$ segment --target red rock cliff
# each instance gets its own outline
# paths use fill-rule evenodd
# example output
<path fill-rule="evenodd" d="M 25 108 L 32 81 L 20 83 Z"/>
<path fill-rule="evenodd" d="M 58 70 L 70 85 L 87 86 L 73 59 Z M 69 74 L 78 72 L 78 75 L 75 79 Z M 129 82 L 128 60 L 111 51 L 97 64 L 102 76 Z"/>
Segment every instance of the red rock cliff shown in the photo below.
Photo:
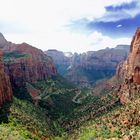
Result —
<path fill-rule="evenodd" d="M 140 87 L 140 28 L 138 28 L 135 34 L 131 43 L 130 51 L 129 55 L 127 59 L 124 63 L 120 64 L 118 68 L 118 72 L 117 75 L 120 80 L 121 78 L 122 84 L 120 86 L 119 93 L 120 99 L 122 103 L 130 102 L 128 101 L 135 96 L 132 95 L 139 93 Z"/>
<path fill-rule="evenodd" d="M 7 101 L 10 101 L 12 98 L 12 90 L 9 78 L 5 73 L 4 70 L 4 65 L 2 59 L 2 52 L 0 49 L 0 106 Z"/>
<path fill-rule="evenodd" d="M 39 80 L 45 80 L 52 77 L 54 75 L 56 75 L 56 70 L 51 58 L 44 54 L 43 51 L 40 50 L 25 43 L 19 44 L 15 44 L 10 42 L 6 42 L 6 43 L 3 41 L 5 43 L 2 43 L 1 48 L 3 50 L 4 54 L 4 58 L 5 70 L 10 77 L 10 81 L 11 81 L 13 87 L 19 87 L 17 88 L 24 86 L 26 82 L 31 82 L 31 83 L 35 82 Z M 5 40 L 4 38 L 2 39 Z"/>

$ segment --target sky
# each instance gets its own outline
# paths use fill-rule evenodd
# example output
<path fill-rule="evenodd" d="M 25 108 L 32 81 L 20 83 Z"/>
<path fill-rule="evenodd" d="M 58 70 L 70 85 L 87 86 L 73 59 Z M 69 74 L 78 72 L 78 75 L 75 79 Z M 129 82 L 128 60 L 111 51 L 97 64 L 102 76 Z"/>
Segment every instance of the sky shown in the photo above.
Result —
<path fill-rule="evenodd" d="M 50 49 L 55 49 L 66 52 L 76 52 L 80 53 L 88 51 L 93 51 L 101 49 L 108 47 L 112 48 L 119 44 L 130 44 L 132 38 L 136 30 L 140 25 L 140 0 L 0 0 L 1 7 L 0 10 L 0 31 L 5 37 L 9 41 L 16 43 L 20 43 L 25 42 L 43 50 L 44 51 Z"/>

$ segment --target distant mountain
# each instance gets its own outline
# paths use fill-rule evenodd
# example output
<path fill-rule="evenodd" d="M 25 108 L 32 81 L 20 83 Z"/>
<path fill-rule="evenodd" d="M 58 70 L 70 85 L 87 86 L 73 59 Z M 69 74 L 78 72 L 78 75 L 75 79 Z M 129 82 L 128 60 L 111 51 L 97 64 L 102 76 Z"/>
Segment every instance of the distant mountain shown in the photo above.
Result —
<path fill-rule="evenodd" d="M 119 45 L 118 45 L 113 49 L 126 50 L 128 53 L 129 51 L 129 49 L 127 49 L 131 47 L 129 45 L 125 45 L 121 44 Z"/>
<path fill-rule="evenodd" d="M 46 56 L 48 56 L 52 57 L 55 64 L 57 68 L 58 73 L 62 74 L 60 75 L 65 75 L 67 72 L 68 67 L 71 65 L 71 57 L 66 56 L 63 52 L 55 50 L 50 50 L 44 53 L 48 55 Z"/>
<path fill-rule="evenodd" d="M 60 51 L 54 50 L 49 50 L 45 52 L 47 55 L 52 57 L 59 73 L 66 78 L 72 82 L 77 85 L 84 86 L 88 86 L 93 85 L 99 80 L 109 78 L 115 74 L 117 65 L 122 61 L 124 61 L 127 57 L 129 50 L 129 45 L 119 45 L 115 47 L 117 48 L 107 48 L 102 50 L 96 51 L 91 51 L 84 53 L 80 54 L 76 53 L 72 54 L 73 53 L 65 53 Z"/>

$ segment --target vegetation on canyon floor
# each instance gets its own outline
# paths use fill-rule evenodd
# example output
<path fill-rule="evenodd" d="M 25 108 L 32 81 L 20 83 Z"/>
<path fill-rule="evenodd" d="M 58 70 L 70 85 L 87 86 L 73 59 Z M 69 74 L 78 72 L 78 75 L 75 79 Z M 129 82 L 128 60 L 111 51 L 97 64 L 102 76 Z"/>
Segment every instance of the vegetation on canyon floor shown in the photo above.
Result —
<path fill-rule="evenodd" d="M 32 100 L 19 99 L 15 97 L 11 103 L 4 106 L 1 114 L 5 115 L 0 119 L 3 123 L 0 125 L 1 129 L 4 133 L 5 138 L 18 136 L 16 138 L 25 139 L 55 139 L 59 138 L 63 139 L 63 136 L 68 137 L 67 135 L 73 132 L 81 127 L 85 121 L 88 121 L 99 116 L 104 112 L 109 111 L 117 102 L 117 98 L 110 95 L 107 95 L 101 98 L 92 94 L 91 90 L 86 88 L 82 89 L 78 89 L 66 81 L 62 77 L 58 76 L 53 78 L 53 80 L 44 81 L 40 81 L 31 85 L 40 93 L 37 95 L 41 97 L 37 104 L 33 104 L 37 101 L 36 100 L 30 101 Z M 74 102 L 78 100 L 81 102 Z M 108 108 L 104 108 L 105 105 Z M 6 118 L 8 120 L 2 120 Z M 46 92 L 43 91 L 46 90 Z M 78 136 L 81 137 L 81 135 Z"/>

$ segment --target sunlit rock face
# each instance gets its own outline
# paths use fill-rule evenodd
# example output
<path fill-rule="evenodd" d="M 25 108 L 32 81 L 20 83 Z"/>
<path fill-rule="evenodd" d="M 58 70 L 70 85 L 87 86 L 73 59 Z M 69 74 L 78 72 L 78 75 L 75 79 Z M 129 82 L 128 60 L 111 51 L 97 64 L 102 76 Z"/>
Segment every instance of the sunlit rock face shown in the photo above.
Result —
<path fill-rule="evenodd" d="M 117 75 L 120 80 L 121 78 L 122 84 L 119 93 L 120 99 L 122 103 L 130 102 L 129 101 L 132 97 L 133 99 L 133 94 L 135 94 L 139 93 L 140 87 L 140 28 L 138 28 L 133 38 L 131 43 L 130 52 L 128 57 L 126 61 L 118 66 L 118 68 Z"/>
<path fill-rule="evenodd" d="M 4 67 L 2 55 L 2 51 L 0 49 L 0 108 L 5 102 L 13 100 L 12 99 L 12 89 L 11 84 L 9 78 L 5 72 L 4 71 Z"/>

